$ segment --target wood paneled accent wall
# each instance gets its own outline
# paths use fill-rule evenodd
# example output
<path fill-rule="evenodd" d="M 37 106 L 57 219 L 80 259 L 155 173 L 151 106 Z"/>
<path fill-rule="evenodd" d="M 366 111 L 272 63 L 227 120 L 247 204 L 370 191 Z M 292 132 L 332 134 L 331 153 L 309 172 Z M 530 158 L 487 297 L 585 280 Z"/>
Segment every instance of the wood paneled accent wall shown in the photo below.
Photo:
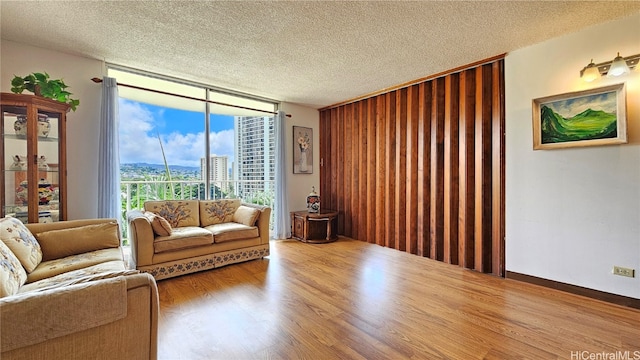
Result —
<path fill-rule="evenodd" d="M 347 104 L 320 110 L 321 197 L 323 207 L 339 210 L 338 234 L 487 273 L 504 276 L 504 153 L 504 63 L 502 59 Z"/>

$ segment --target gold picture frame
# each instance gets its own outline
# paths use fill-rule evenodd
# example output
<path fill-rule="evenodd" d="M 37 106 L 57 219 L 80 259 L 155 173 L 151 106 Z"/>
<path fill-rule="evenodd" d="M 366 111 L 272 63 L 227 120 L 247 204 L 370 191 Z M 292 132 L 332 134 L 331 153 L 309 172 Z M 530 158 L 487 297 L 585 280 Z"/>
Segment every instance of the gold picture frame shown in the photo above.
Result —
<path fill-rule="evenodd" d="M 626 108 L 626 94 L 625 83 L 534 99 L 532 103 L 533 113 L 533 149 L 538 150 L 577 147 L 606 145 L 627 143 Z"/>

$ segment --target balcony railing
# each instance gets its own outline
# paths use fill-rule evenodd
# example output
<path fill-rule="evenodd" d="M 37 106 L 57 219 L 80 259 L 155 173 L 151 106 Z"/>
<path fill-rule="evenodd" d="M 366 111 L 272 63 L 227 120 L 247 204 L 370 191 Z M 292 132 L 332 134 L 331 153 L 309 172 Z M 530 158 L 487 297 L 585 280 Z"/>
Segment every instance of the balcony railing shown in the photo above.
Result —
<path fill-rule="evenodd" d="M 251 180 L 212 181 L 208 198 L 206 192 L 206 186 L 204 181 L 192 180 L 175 180 L 171 181 L 161 180 L 143 180 L 137 181 L 121 180 L 122 208 L 122 235 L 125 245 L 128 241 L 128 234 L 126 214 L 131 209 L 142 209 L 145 201 L 172 200 L 195 200 L 233 198 L 240 198 L 242 202 L 269 206 L 273 209 L 275 194 L 275 181 Z M 272 230 L 274 212 L 271 211 L 270 228 Z"/>

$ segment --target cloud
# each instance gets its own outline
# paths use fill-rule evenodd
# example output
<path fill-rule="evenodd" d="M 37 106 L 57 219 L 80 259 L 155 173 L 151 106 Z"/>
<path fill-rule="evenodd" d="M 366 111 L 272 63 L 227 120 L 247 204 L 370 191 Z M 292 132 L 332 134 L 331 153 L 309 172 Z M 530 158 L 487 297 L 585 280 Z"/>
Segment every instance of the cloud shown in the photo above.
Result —
<path fill-rule="evenodd" d="M 165 121 L 163 112 L 154 113 L 141 104 L 123 99 L 120 99 L 119 105 L 120 119 L 119 127 L 120 157 L 122 163 L 142 163 L 163 164 L 162 153 L 158 139 L 159 125 Z M 167 161 L 171 165 L 193 166 L 200 167 L 200 158 L 204 156 L 204 132 L 184 133 L 172 132 L 170 133 L 160 133 L 160 137 Z M 234 131 L 232 129 L 209 133 L 211 154 L 220 156 L 229 155 L 229 166 L 234 158 Z"/>
<path fill-rule="evenodd" d="M 616 113 L 617 107 L 615 90 L 614 92 L 610 92 L 570 99 L 551 102 L 544 105 L 546 105 L 557 113 L 566 118 L 572 117 L 588 109 L 604 111 L 608 113 Z"/>

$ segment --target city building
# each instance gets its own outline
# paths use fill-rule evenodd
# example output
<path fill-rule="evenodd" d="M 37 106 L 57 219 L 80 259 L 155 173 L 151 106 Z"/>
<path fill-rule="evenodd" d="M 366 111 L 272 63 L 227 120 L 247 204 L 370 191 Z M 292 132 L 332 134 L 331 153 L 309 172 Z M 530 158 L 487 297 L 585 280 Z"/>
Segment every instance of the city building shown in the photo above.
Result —
<path fill-rule="evenodd" d="M 273 189 L 275 177 L 275 145 L 274 118 L 270 116 L 235 116 L 234 121 L 235 138 L 234 143 L 236 159 L 234 165 L 234 173 L 233 178 L 236 183 L 236 194 L 244 199 L 252 198 L 262 193 L 273 193 Z"/>
<path fill-rule="evenodd" d="M 212 186 L 216 186 L 222 191 L 228 191 L 229 186 L 228 165 L 228 156 L 219 156 L 211 155 L 209 158 L 209 179 Z M 206 163 L 206 159 L 204 157 L 200 159 L 200 172 L 201 180 L 204 181 L 205 179 L 205 175 L 207 172 L 205 167 Z"/>

